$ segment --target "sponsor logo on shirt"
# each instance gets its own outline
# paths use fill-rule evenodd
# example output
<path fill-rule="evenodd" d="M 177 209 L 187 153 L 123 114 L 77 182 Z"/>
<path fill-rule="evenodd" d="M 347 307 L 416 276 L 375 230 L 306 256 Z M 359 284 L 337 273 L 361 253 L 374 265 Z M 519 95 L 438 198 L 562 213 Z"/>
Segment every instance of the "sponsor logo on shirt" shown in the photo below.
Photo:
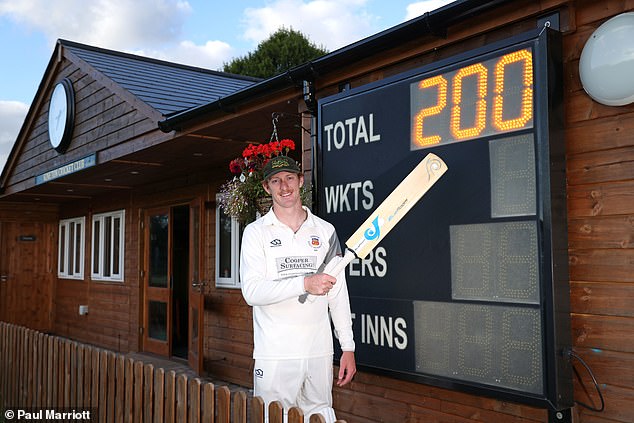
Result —
<path fill-rule="evenodd" d="M 282 277 L 304 274 L 311 272 L 315 272 L 317 269 L 317 256 L 288 256 L 286 257 L 282 257 L 276 258 L 276 262 L 278 274 Z"/>
<path fill-rule="evenodd" d="M 263 370 L 258 368 L 259 369 L 255 369 L 254 372 L 255 377 L 259 378 L 263 378 L 264 374 Z"/>
<path fill-rule="evenodd" d="M 272 239 L 274 240 L 270 241 L 270 245 L 273 247 L 278 247 L 282 245 L 282 243 L 280 239 Z"/>

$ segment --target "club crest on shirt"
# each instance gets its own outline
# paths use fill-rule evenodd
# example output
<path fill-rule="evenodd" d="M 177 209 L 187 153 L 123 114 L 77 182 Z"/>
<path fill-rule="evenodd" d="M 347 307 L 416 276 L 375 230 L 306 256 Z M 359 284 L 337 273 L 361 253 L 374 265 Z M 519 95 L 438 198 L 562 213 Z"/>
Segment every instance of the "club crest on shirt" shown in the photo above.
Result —
<path fill-rule="evenodd" d="M 316 249 L 321 247 L 322 244 L 320 239 L 318 236 L 314 235 L 312 235 L 309 240 L 309 246 Z"/>

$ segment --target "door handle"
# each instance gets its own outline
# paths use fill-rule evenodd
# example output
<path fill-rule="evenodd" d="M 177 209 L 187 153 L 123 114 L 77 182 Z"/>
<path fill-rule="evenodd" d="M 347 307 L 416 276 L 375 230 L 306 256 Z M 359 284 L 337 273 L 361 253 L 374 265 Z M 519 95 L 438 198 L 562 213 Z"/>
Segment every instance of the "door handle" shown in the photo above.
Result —
<path fill-rule="evenodd" d="M 7 282 L 8 278 L 8 275 L 0 275 L 0 282 Z"/>
<path fill-rule="evenodd" d="M 206 285 L 206 283 L 205 281 L 197 282 L 194 280 L 192 280 L 192 282 L 191 286 L 194 288 L 201 288 Z"/>

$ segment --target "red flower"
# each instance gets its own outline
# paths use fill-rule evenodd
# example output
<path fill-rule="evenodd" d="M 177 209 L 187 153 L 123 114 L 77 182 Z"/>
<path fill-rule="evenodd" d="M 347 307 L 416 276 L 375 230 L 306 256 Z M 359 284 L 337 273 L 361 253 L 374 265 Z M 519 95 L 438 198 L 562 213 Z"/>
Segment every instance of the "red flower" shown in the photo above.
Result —
<path fill-rule="evenodd" d="M 268 144 L 269 146 L 271 156 L 272 155 L 279 155 L 280 151 L 281 153 L 281 149 L 280 142 L 278 141 L 273 141 Z"/>
<path fill-rule="evenodd" d="M 280 144 L 280 148 L 282 149 L 286 148 L 287 149 L 286 152 L 288 152 L 290 150 L 295 150 L 295 144 L 293 140 L 289 139 L 283 139 L 278 143 Z"/>
<path fill-rule="evenodd" d="M 244 163 L 244 160 L 239 158 L 235 158 L 237 159 L 232 160 L 229 165 L 231 173 L 237 175 L 241 174 L 242 170 L 242 167 Z"/>
<path fill-rule="evenodd" d="M 295 144 L 293 140 L 289 139 L 284 139 L 280 141 L 272 141 L 268 143 L 253 145 L 255 144 L 250 144 L 243 150 L 242 157 L 250 162 L 250 166 L 252 166 L 254 161 L 259 160 L 272 158 L 281 154 L 286 154 L 291 150 L 295 150 Z"/>
<path fill-rule="evenodd" d="M 256 147 L 256 153 L 265 157 L 267 157 L 270 153 L 268 144 L 261 144 Z"/>
<path fill-rule="evenodd" d="M 257 154 L 257 148 L 255 145 L 251 144 L 249 144 L 248 147 L 247 147 L 244 149 L 242 154 L 245 159 L 247 159 Z"/>

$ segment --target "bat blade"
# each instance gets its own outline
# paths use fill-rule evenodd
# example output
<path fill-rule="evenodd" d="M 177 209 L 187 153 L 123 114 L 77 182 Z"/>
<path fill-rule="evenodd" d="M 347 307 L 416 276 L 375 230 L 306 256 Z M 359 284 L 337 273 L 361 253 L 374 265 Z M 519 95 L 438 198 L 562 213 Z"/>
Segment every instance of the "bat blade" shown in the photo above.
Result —
<path fill-rule="evenodd" d="M 382 241 L 385 237 L 418 201 L 440 178 L 447 170 L 446 164 L 435 154 L 429 153 L 373 212 L 368 218 L 346 242 L 346 246 L 353 251 L 360 258 L 365 258 L 376 245 Z"/>
<path fill-rule="evenodd" d="M 448 170 L 447 166 L 442 159 L 433 153 L 429 153 L 405 178 L 392 192 L 372 213 L 368 218 L 350 237 L 346 242 L 347 250 L 343 258 L 336 263 L 326 266 L 325 272 L 334 276 L 338 275 L 345 267 L 351 261 L 356 257 L 363 259 L 374 249 L 408 212 L 440 178 Z"/>

